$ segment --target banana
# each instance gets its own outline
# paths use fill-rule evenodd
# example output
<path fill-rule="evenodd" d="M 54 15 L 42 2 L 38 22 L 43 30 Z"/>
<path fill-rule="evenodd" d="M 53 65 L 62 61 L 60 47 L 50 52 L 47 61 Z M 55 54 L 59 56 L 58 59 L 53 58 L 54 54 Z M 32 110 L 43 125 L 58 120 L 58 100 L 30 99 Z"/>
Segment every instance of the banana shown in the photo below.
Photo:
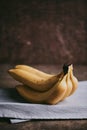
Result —
<path fill-rule="evenodd" d="M 68 70 L 66 82 L 67 84 L 67 91 L 66 96 L 67 98 L 70 94 L 72 90 L 72 83 L 70 77 L 70 71 L 71 65 L 70 65 Z"/>
<path fill-rule="evenodd" d="M 31 87 L 33 89 L 37 91 L 46 91 L 52 87 L 55 83 L 57 83 L 60 78 L 60 77 L 64 75 L 64 72 L 62 72 L 58 74 L 46 79 L 39 77 L 39 78 L 35 75 L 24 70 L 20 69 L 12 69 L 8 70 L 9 74 L 16 80 L 26 85 Z"/>
<path fill-rule="evenodd" d="M 38 92 L 24 85 L 18 85 L 17 84 L 16 89 L 20 95 L 28 101 L 34 103 L 39 103 L 52 104 L 50 105 L 57 104 L 60 100 L 61 102 L 61 100 L 64 95 L 66 91 L 67 84 L 66 83 L 66 76 L 67 75 L 63 76 L 61 74 L 60 79 L 52 88 L 51 87 L 48 91 L 44 92 Z"/>
<path fill-rule="evenodd" d="M 44 72 L 30 66 L 26 65 L 16 65 L 15 68 L 17 69 L 21 69 L 26 71 L 30 73 L 32 73 L 40 77 L 45 78 L 49 78 L 53 76 L 52 74 L 48 74 Z"/>
<path fill-rule="evenodd" d="M 73 71 L 73 65 L 71 65 L 70 70 L 70 78 L 72 82 L 72 90 L 70 94 L 71 95 L 75 92 L 78 86 L 78 79 L 74 76 Z"/>
<path fill-rule="evenodd" d="M 16 80 L 22 83 L 22 84 L 16 86 L 16 88 L 19 94 L 23 97 L 28 101 L 34 103 L 39 103 L 52 104 L 50 105 L 56 104 L 61 101 L 65 99 L 67 97 L 73 94 L 76 90 L 78 86 L 78 82 L 77 78 L 73 75 L 73 68 L 72 64 L 70 65 L 64 65 L 63 67 L 63 71 L 58 74 L 54 75 L 48 74 L 38 70 L 32 67 L 24 65 L 16 65 L 14 69 L 9 69 L 8 71 L 11 76 Z"/>
<path fill-rule="evenodd" d="M 70 96 L 71 90 L 72 92 L 72 83 L 70 77 L 71 65 L 68 65 L 68 71 L 66 75 L 66 82 L 67 86 L 65 94 L 62 100 L 63 100 L 67 97 Z"/>
<path fill-rule="evenodd" d="M 68 87 L 66 84 L 66 89 L 65 93 L 62 98 L 61 100 L 63 100 L 67 97 Z M 67 85 L 67 78 L 68 74 L 66 74 L 66 81 L 65 81 Z"/>

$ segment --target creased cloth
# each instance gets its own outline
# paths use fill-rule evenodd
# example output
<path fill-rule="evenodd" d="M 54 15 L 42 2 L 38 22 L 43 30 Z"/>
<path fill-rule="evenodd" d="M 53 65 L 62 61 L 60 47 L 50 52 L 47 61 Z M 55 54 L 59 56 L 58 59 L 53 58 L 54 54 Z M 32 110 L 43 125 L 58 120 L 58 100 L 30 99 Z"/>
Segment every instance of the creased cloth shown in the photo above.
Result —
<path fill-rule="evenodd" d="M 78 87 L 78 88 L 75 93 L 71 96 L 67 98 L 63 101 L 58 103 L 59 104 L 53 105 L 35 104 L 29 103 L 24 100 L 17 92 L 15 88 L 0 88 L 0 118 L 9 118 L 13 124 L 18 122 L 25 121 L 33 119 L 87 119 L 87 81 L 80 81 Z"/>

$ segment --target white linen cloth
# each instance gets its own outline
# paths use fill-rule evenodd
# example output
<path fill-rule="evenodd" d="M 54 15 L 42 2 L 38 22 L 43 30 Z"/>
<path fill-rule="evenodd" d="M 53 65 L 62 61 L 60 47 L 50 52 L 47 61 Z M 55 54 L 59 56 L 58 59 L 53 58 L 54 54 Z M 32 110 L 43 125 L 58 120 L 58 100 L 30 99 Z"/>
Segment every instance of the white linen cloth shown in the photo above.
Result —
<path fill-rule="evenodd" d="M 87 119 L 87 81 L 80 81 L 78 87 L 78 88 L 75 93 L 71 96 L 67 98 L 63 101 L 55 105 L 50 105 L 38 104 L 34 104 L 23 101 L 25 100 L 16 92 L 15 88 L 0 88 L 0 118 L 9 118 L 12 123 L 16 123 L 33 119 Z"/>

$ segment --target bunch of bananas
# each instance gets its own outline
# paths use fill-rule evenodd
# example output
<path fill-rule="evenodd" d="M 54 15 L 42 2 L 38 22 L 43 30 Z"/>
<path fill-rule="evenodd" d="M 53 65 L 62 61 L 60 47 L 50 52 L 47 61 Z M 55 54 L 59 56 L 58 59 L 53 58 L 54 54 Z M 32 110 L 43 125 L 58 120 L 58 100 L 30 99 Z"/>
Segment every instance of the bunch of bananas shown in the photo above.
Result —
<path fill-rule="evenodd" d="M 51 75 L 53 74 L 48 74 L 30 66 L 24 65 L 16 65 L 15 68 L 11 69 L 8 70 L 8 73 L 16 80 L 22 83 L 16 86 L 16 89 L 20 95 L 28 101 L 32 103 L 39 103 L 52 104 L 50 105 L 56 104 L 61 101 L 65 99 L 67 97 L 73 94 L 77 88 L 78 84 L 78 80 L 77 79 L 73 74 L 73 65 L 64 65 L 63 68 L 62 72 L 58 73 L 60 74 Z"/>

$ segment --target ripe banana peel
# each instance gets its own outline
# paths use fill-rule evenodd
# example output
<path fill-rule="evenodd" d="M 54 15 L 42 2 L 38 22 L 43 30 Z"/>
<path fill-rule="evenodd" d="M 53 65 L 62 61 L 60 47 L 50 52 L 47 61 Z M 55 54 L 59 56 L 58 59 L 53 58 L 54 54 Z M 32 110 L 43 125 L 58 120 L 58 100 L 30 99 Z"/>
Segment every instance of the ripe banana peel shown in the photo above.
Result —
<path fill-rule="evenodd" d="M 46 73 L 35 68 L 27 65 L 16 65 L 15 68 L 17 69 L 21 69 L 33 74 L 39 77 L 46 78 L 44 79 L 49 78 L 54 76 L 51 74 Z"/>
<path fill-rule="evenodd" d="M 71 65 L 69 66 L 68 67 L 68 72 L 66 78 L 67 89 L 65 94 L 63 98 L 64 99 L 69 96 L 72 90 L 72 82 L 70 78 Z"/>
<path fill-rule="evenodd" d="M 38 70 L 32 67 L 24 65 L 18 65 L 13 69 L 9 69 L 8 71 L 11 76 L 16 80 L 22 83 L 21 85 L 17 85 L 16 88 L 19 94 L 23 97 L 28 101 L 34 103 L 40 103 L 53 104 L 51 105 L 56 104 L 71 95 L 75 92 L 78 86 L 78 82 L 77 78 L 73 75 L 73 66 L 71 65 L 64 65 L 63 67 L 63 71 L 58 74 L 54 75 L 51 75 Z"/>
<path fill-rule="evenodd" d="M 73 71 L 73 65 L 71 65 L 70 70 L 70 77 L 72 84 L 72 90 L 70 94 L 71 95 L 75 92 L 78 86 L 78 79 L 74 76 Z"/>
<path fill-rule="evenodd" d="M 66 89 L 66 75 L 63 77 L 61 77 L 60 81 L 55 84 L 52 88 L 45 92 L 38 92 L 24 85 L 20 85 L 16 86 L 16 88 L 20 95 L 24 97 L 24 98 L 30 102 L 38 103 L 42 103 L 51 104 L 52 105 L 57 103 L 61 100 L 65 93 Z"/>
<path fill-rule="evenodd" d="M 78 80 L 73 74 L 73 65 L 72 64 L 68 66 L 68 71 L 66 81 L 67 85 L 67 89 L 65 94 L 63 98 L 63 100 L 69 96 L 71 96 L 76 90 L 78 86 Z"/>
<path fill-rule="evenodd" d="M 59 79 L 61 75 L 63 75 L 62 71 L 60 74 L 52 76 L 53 77 L 48 78 L 44 79 L 46 78 L 38 77 L 39 76 L 32 74 L 34 73 L 28 73 L 30 72 L 20 69 L 11 69 L 7 71 L 9 72 L 9 74 L 16 80 L 26 85 L 31 87 L 33 89 L 37 91 L 46 91 L 52 87 L 56 82 L 57 84 L 57 82 Z"/>

